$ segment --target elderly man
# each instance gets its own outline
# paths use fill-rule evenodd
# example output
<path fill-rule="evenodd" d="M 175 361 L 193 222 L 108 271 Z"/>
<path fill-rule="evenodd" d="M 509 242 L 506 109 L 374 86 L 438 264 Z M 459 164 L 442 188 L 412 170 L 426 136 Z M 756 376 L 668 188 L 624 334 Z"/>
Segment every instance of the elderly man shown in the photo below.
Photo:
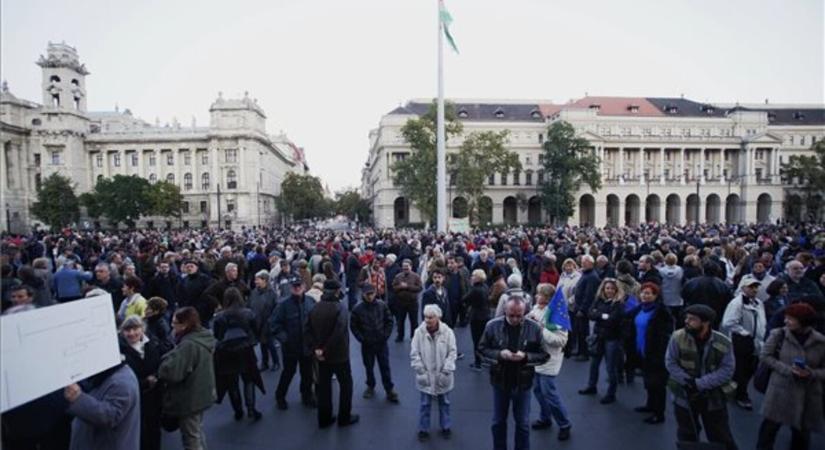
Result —
<path fill-rule="evenodd" d="M 573 321 L 573 338 L 577 347 L 577 352 L 576 361 L 585 361 L 589 360 L 589 356 L 587 340 L 590 330 L 590 324 L 587 314 L 592 304 L 594 303 L 598 288 L 601 281 L 594 267 L 595 260 L 589 255 L 584 255 L 581 259 L 582 270 L 581 271 L 581 276 L 575 288 L 574 298 L 576 302 L 572 305 Z"/>
<path fill-rule="evenodd" d="M 393 327 L 393 317 L 386 303 L 376 297 L 375 288 L 370 284 L 362 285 L 363 301 L 356 305 L 352 312 L 350 325 L 353 335 L 361 344 L 361 352 L 367 378 L 367 388 L 362 397 L 369 399 L 374 397 L 376 382 L 373 369 L 377 360 L 384 389 L 390 402 L 398 403 L 398 395 L 394 390 L 391 375 L 387 342 L 391 335 Z"/>
<path fill-rule="evenodd" d="M 207 321 L 212 318 L 216 309 L 223 304 L 224 293 L 228 289 L 233 287 L 238 289 L 242 294 L 245 300 L 249 294 L 249 290 L 246 283 L 241 278 L 239 269 L 237 264 L 231 262 L 224 265 L 224 278 L 213 283 L 203 294 L 212 310 L 208 312 L 208 317 Z"/>
<path fill-rule="evenodd" d="M 505 314 L 504 309 L 506 303 L 510 296 L 516 296 L 522 298 L 525 303 L 525 307 L 528 312 L 532 309 L 532 297 L 522 289 L 522 285 L 523 279 L 521 275 L 517 274 L 512 274 L 507 277 L 507 290 L 499 297 L 499 301 L 495 313 L 495 317 L 500 317 Z"/>
<path fill-rule="evenodd" d="M 283 368 L 275 394 L 277 407 L 285 411 L 288 407 L 286 400 L 287 391 L 297 369 L 300 368 L 300 390 L 303 403 L 307 406 L 313 406 L 317 405 L 312 389 L 312 358 L 308 348 L 305 344 L 304 330 L 309 317 L 309 313 L 315 305 L 314 301 L 305 295 L 303 283 L 299 278 L 294 278 L 290 284 L 291 288 L 290 296 L 279 303 L 270 319 L 270 331 L 276 339 L 280 341 L 283 354 Z"/>
<path fill-rule="evenodd" d="M 766 320 L 764 307 L 762 302 L 757 296 L 761 283 L 758 279 L 751 275 L 745 275 L 740 284 L 742 292 L 731 301 L 725 310 L 721 325 L 722 331 L 728 334 L 732 341 L 735 359 L 735 370 L 733 379 L 737 383 L 736 396 L 736 402 L 742 409 L 752 410 L 752 404 L 748 395 L 748 384 L 755 371 L 766 333 Z"/>
<path fill-rule="evenodd" d="M 767 288 L 775 279 L 775 277 L 771 276 L 766 269 L 765 263 L 761 260 L 758 260 L 753 263 L 750 276 L 758 281 L 759 281 L 759 287 L 756 296 L 763 304 L 770 296 L 767 292 Z M 739 295 L 742 291 L 746 277 L 743 277 L 738 286 L 735 295 Z"/>
<path fill-rule="evenodd" d="M 422 281 L 418 274 L 412 270 L 412 262 L 409 258 L 402 261 L 401 272 L 396 275 L 392 283 L 396 298 L 396 309 L 398 325 L 398 330 L 396 342 L 402 342 L 404 338 L 404 323 L 406 318 L 409 318 L 410 328 L 410 334 L 411 340 L 418 325 L 418 295 L 422 290 Z"/>
<path fill-rule="evenodd" d="M 525 302 L 520 298 L 512 295 L 505 306 L 505 316 L 496 318 L 490 321 L 485 328 L 478 349 L 485 361 L 490 364 L 491 383 L 494 391 L 494 411 L 492 429 L 495 450 L 507 450 L 507 416 L 511 403 L 516 426 L 515 450 L 528 450 L 529 446 L 531 390 L 533 386 L 535 367 L 545 363 L 550 358 L 543 348 L 543 338 L 541 325 L 531 320 L 525 320 Z"/>
<path fill-rule="evenodd" d="M 788 292 L 787 299 L 789 303 L 793 303 L 797 299 L 808 296 L 816 297 L 823 302 L 823 295 L 816 283 L 805 276 L 805 268 L 803 264 L 797 260 L 787 262 L 785 274 L 780 277 L 787 282 L 788 288 Z"/>
<path fill-rule="evenodd" d="M 112 276 L 109 264 L 101 262 L 96 265 L 94 272 L 94 278 L 92 282 L 93 285 L 102 289 L 112 295 L 113 308 L 116 313 L 123 300 L 123 295 L 122 291 L 123 283 L 118 279 Z"/>
<path fill-rule="evenodd" d="M 185 275 L 177 284 L 177 297 L 180 307 L 191 306 L 197 310 L 203 324 L 207 323 L 214 313 L 214 308 L 210 308 L 203 294 L 209 287 L 212 282 L 211 278 L 200 270 L 198 263 L 192 259 L 188 259 L 183 262 L 183 268 Z"/>

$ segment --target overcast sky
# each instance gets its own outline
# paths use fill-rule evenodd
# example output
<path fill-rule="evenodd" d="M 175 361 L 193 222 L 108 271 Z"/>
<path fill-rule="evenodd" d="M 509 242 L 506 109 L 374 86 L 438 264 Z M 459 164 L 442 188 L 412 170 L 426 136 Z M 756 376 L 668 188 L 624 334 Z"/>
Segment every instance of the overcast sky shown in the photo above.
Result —
<path fill-rule="evenodd" d="M 16 96 L 40 102 L 40 68 L 33 63 L 51 41 L 73 44 L 91 73 L 86 80 L 89 110 L 113 110 L 116 103 L 152 124 L 157 116 L 164 123 L 176 118 L 186 126 L 194 115 L 199 125 L 208 124 L 208 107 L 221 90 L 227 98 L 250 93 L 267 112 L 269 133 L 283 131 L 306 152 L 311 171 L 335 190 L 360 184 L 360 171 L 368 151 L 368 131 L 376 127 L 381 116 L 406 100 L 436 95 L 437 0 L 241 0 L 223 1 L 131 0 L 2 0 L 1 73 Z M 585 95 L 640 96 L 684 96 L 699 101 L 824 103 L 825 8 L 822 0 L 497 0 L 445 0 L 454 18 L 452 30 L 461 54 L 446 53 L 446 92 L 448 97 L 475 98 L 542 99 L 562 102 Z"/>

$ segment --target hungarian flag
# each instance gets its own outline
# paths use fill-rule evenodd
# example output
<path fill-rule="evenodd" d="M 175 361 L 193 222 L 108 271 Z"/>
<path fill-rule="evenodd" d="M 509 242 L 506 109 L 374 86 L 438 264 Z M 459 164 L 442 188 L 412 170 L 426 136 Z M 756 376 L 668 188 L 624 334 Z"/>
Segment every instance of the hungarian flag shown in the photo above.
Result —
<path fill-rule="evenodd" d="M 456 53 L 459 53 L 455 42 L 450 32 L 449 27 L 452 22 L 452 17 L 446 8 L 444 4 L 443 0 L 439 0 L 439 16 L 441 24 L 442 24 L 445 36 L 448 42 L 452 48 Z"/>

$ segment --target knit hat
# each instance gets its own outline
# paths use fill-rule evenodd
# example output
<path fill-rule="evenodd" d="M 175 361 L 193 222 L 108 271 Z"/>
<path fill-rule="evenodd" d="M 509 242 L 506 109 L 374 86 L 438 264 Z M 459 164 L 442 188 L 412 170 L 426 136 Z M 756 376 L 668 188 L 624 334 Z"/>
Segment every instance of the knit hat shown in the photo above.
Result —
<path fill-rule="evenodd" d="M 816 321 L 816 312 L 812 306 L 806 303 L 794 303 L 785 308 L 783 315 L 792 317 L 796 319 L 804 326 L 810 326 Z"/>
<path fill-rule="evenodd" d="M 704 322 L 710 322 L 716 319 L 716 313 L 713 309 L 706 305 L 700 304 L 696 304 L 688 307 L 684 310 L 684 313 L 693 315 L 697 317 Z"/>

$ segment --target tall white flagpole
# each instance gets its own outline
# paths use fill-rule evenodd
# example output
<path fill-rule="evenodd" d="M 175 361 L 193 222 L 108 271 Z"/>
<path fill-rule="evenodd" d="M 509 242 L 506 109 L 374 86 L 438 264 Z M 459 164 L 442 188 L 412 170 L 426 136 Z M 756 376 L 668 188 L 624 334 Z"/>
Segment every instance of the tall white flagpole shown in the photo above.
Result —
<path fill-rule="evenodd" d="M 446 177 L 446 157 L 445 134 L 444 80 L 443 73 L 443 43 L 444 37 L 443 24 L 440 13 L 440 0 L 437 2 L 439 15 L 438 20 L 438 62 L 437 66 L 438 74 L 437 124 L 437 215 L 437 232 L 447 232 Z"/>

